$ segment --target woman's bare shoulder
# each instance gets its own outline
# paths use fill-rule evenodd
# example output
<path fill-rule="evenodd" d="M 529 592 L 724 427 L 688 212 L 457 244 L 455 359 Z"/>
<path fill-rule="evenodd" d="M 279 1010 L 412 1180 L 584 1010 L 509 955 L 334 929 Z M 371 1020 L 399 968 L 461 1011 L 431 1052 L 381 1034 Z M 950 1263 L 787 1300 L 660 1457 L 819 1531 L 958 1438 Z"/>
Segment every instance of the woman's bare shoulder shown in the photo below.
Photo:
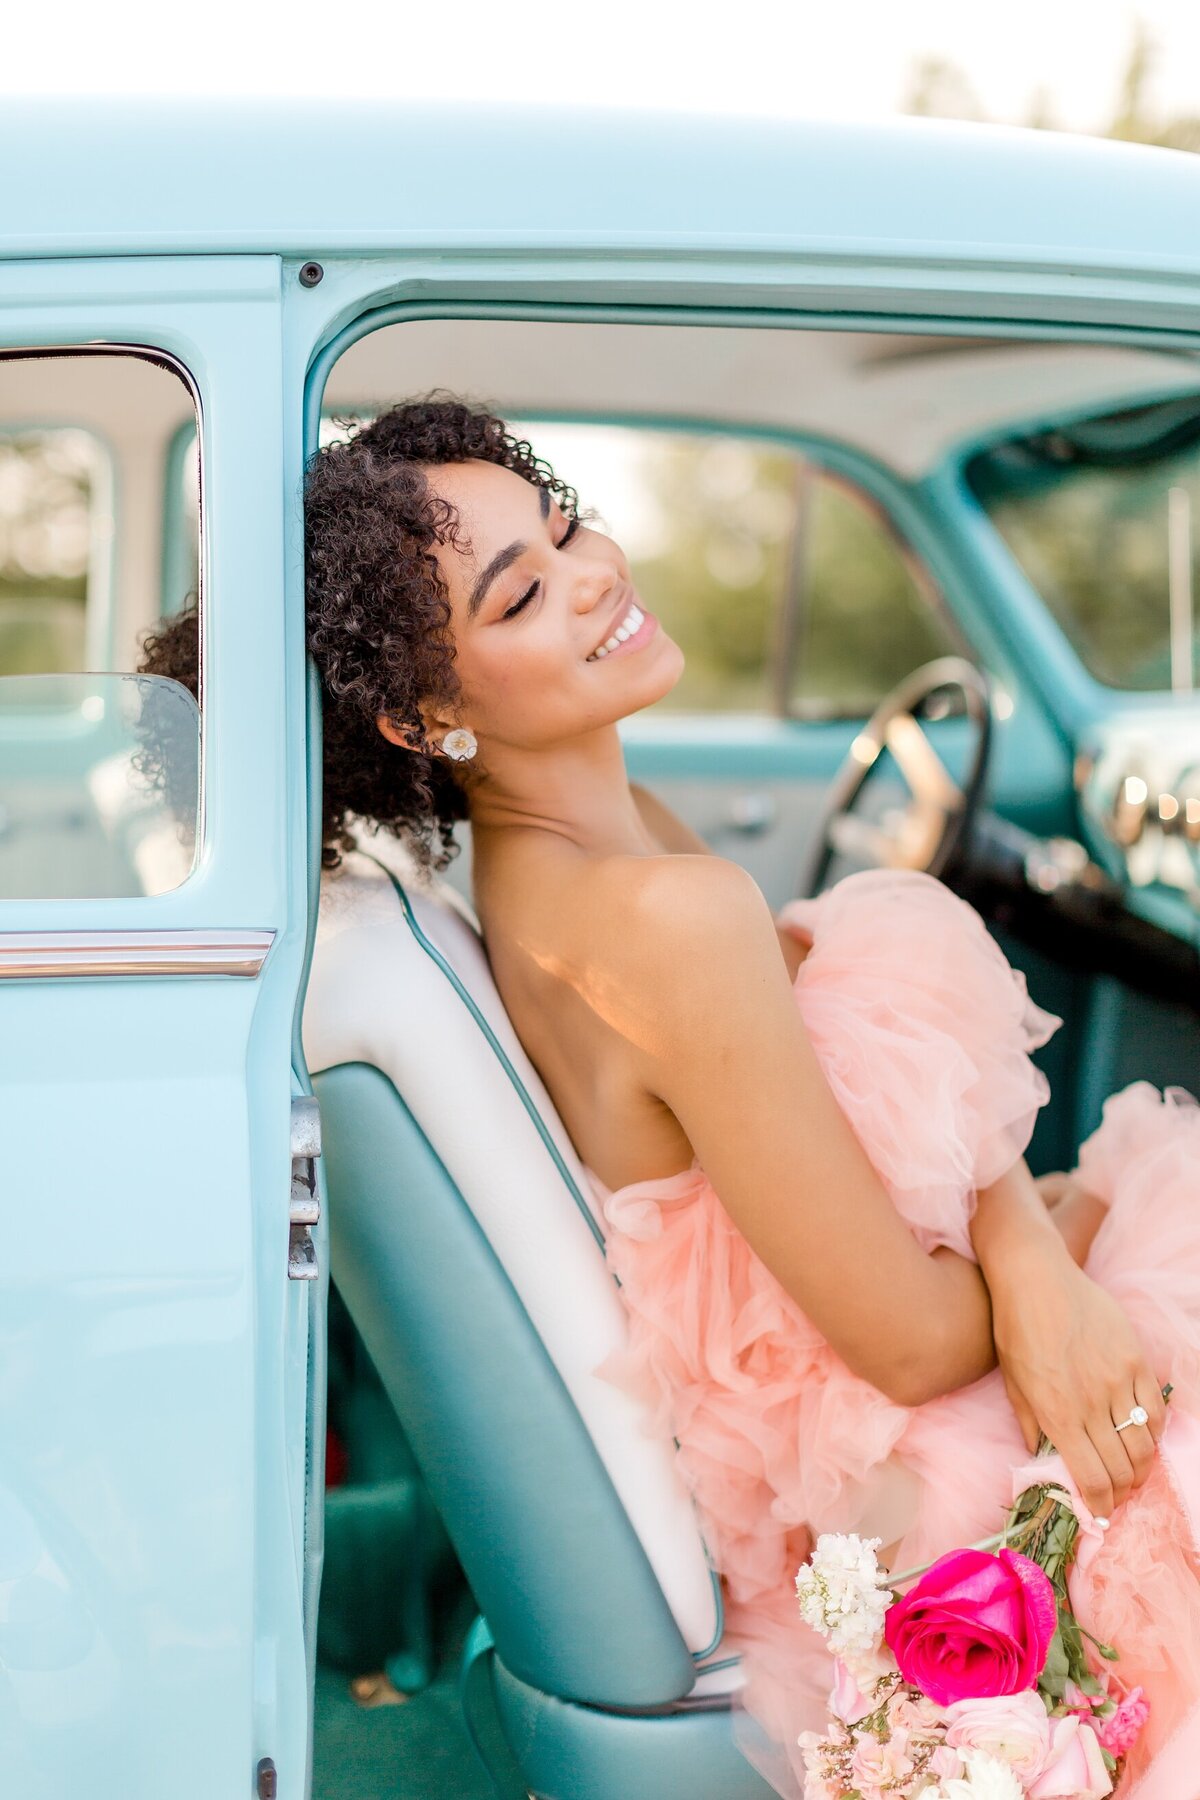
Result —
<path fill-rule="evenodd" d="M 767 983 L 787 994 L 790 986 L 770 908 L 753 878 L 739 865 L 716 855 L 673 854 L 648 857 L 616 856 L 599 860 L 590 870 L 572 929 L 578 957 L 615 990 L 651 1003 L 669 1042 L 677 1029 L 685 1036 L 726 1005 L 730 996 Z"/>

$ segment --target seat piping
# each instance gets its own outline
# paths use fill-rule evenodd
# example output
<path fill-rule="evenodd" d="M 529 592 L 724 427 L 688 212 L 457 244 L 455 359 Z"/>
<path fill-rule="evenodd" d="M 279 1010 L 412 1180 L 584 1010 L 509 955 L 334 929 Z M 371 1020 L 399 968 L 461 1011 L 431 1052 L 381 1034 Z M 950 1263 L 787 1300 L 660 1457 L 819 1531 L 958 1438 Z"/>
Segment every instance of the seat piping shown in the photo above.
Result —
<path fill-rule="evenodd" d="M 511 1082 L 602 1253 L 606 1250 L 604 1237 L 592 1211 L 576 1183 L 526 1086 L 486 1017 L 448 960 L 429 939 L 420 926 L 403 885 L 384 863 L 367 852 L 363 852 L 387 874 L 398 896 L 408 925 L 417 941 L 451 983 L 485 1037 Z"/>
<path fill-rule="evenodd" d="M 384 862 L 367 851 L 359 850 L 361 854 L 381 869 L 395 890 L 408 926 L 418 944 L 445 976 L 470 1013 L 507 1075 L 586 1223 L 602 1255 L 606 1254 L 604 1236 L 526 1086 L 488 1020 L 450 962 L 422 930 L 403 884 Z M 694 1664 L 700 1664 L 718 1648 L 724 1635 L 724 1600 L 719 1577 L 701 1532 L 700 1539 L 708 1558 L 716 1621 L 715 1634 L 708 1647 L 691 1653 Z M 620 1286 L 618 1278 L 613 1274 L 612 1279 Z"/>

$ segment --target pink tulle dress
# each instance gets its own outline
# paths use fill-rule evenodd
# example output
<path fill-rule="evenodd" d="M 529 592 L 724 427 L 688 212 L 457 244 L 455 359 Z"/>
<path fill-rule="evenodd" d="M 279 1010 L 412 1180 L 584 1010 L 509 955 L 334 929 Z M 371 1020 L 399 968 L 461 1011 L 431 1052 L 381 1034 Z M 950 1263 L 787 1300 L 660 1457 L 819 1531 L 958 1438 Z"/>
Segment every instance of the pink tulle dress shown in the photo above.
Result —
<path fill-rule="evenodd" d="M 824 1726 L 831 1664 L 825 1645 L 799 1619 L 793 1581 L 813 1531 L 860 1531 L 897 1546 L 889 1566 L 906 1569 L 997 1531 L 1030 1460 L 997 1370 L 966 1389 L 911 1409 L 896 1404 L 848 1369 L 745 1243 L 698 1165 L 670 1177 L 598 1192 L 607 1223 L 607 1254 L 630 1314 L 630 1347 L 601 1372 L 651 1405 L 658 1428 L 672 1432 L 725 1593 L 728 1635 L 746 1661 L 745 1707 L 774 1748 L 764 1771 L 782 1795 L 803 1790 L 797 1734 Z M 782 920 L 811 946 L 794 982 L 795 998 L 834 1093 L 918 1242 L 973 1255 L 968 1228 L 976 1189 L 997 1180 L 1024 1151 L 1049 1087 L 1028 1056 L 1059 1024 L 1036 1006 L 975 912 L 928 875 L 877 871 L 850 876 L 815 900 L 792 903 Z M 1143 1686 L 1152 1718 L 1121 1779 L 1121 1800 L 1196 1800 L 1200 1787 L 1200 1109 L 1186 1093 L 1136 1083 L 1111 1099 L 1079 1158 L 1082 1182 L 1110 1206 L 1085 1266 L 1127 1308 L 1160 1377 L 1175 1387 L 1153 1477 L 1115 1513 L 1107 1536 L 1089 1538 L 1073 1575 L 1073 1603 L 1084 1627 L 1119 1648 L 1121 1681 Z"/>

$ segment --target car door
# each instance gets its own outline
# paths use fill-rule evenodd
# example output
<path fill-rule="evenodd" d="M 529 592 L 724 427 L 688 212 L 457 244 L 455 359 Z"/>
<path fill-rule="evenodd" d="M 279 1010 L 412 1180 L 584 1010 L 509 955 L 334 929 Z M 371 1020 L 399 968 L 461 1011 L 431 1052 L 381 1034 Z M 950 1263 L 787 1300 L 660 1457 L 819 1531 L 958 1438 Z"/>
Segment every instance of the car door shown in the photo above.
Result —
<path fill-rule="evenodd" d="M 90 485 L 90 586 L 111 604 L 53 675 L 37 647 L 0 677 L 0 764 L 10 800 L 0 844 L 0 1060 L 8 1228 L 0 1287 L 0 1789 L 32 1800 L 78 1792 L 194 1798 L 305 1790 L 308 1715 L 303 1616 L 309 1282 L 288 1280 L 293 1018 L 305 943 L 302 627 L 284 625 L 278 266 L 274 259 L 195 257 L 0 263 L 0 443 L 17 405 L 29 430 L 53 401 L 60 427 L 102 387 L 115 395 L 107 473 Z M 202 651 L 199 712 L 181 687 L 135 681 L 138 628 L 153 621 L 159 569 L 166 443 L 136 440 L 133 426 L 148 369 L 175 384 L 200 427 Z M 28 556 L 54 570 L 53 507 L 34 529 L 25 521 Z M 52 442 L 40 461 L 50 487 L 71 478 Z M 194 847 L 180 839 L 188 782 Z"/>

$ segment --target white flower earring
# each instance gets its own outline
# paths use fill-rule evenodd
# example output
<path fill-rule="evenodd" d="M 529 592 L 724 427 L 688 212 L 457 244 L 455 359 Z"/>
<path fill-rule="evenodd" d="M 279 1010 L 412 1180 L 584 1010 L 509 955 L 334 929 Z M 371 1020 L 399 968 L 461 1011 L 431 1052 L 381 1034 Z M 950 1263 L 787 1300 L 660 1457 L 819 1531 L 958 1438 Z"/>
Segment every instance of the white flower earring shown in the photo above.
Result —
<path fill-rule="evenodd" d="M 441 749 L 448 757 L 457 762 L 464 762 L 474 757 L 477 749 L 477 741 L 473 732 L 467 727 L 457 727 L 448 732 L 441 742 Z"/>

